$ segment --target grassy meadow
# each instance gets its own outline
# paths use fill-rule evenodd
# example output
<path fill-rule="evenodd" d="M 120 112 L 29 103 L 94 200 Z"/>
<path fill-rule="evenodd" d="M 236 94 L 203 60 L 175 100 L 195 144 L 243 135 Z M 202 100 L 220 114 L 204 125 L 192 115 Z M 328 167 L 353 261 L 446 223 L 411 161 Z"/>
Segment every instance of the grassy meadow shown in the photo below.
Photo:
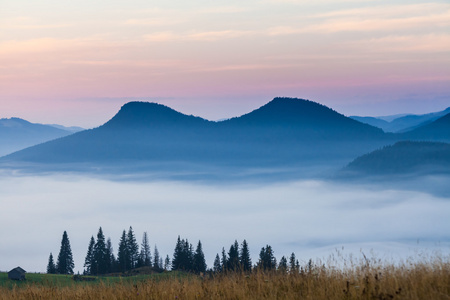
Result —
<path fill-rule="evenodd" d="M 28 274 L 25 282 L 8 281 L 6 273 L 0 273 L 0 299 L 170 299 L 318 299 L 450 299 L 450 262 L 448 258 L 437 257 L 424 258 L 419 261 L 407 261 L 395 264 L 387 264 L 380 261 L 363 259 L 359 262 L 345 261 L 338 268 L 328 264 L 317 263 L 304 266 L 298 272 L 282 271 L 265 272 L 258 270 L 248 273 L 229 273 L 197 275 L 183 274 L 179 272 L 167 272 L 160 274 L 142 275 L 126 277 L 99 277 L 94 281 L 73 281 L 72 276 L 40 274 Z"/>

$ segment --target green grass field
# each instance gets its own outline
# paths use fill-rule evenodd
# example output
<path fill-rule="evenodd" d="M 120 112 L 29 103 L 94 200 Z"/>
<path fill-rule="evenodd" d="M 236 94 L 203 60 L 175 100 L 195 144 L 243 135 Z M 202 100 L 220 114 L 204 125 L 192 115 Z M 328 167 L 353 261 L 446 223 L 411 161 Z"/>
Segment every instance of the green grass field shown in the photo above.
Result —
<path fill-rule="evenodd" d="M 125 283 L 135 284 L 143 281 L 150 280 L 158 281 L 168 279 L 180 278 L 188 276 L 187 274 L 179 272 L 167 272 L 148 275 L 139 275 L 122 277 L 118 276 L 87 276 L 96 280 L 92 281 L 77 281 L 73 280 L 73 275 L 46 274 L 42 273 L 27 273 L 25 281 L 8 280 L 8 274 L 4 272 L 0 272 L 0 287 L 12 289 L 14 287 L 25 287 L 33 285 L 34 286 L 59 287 L 88 286 L 93 286 L 101 284 L 106 285 L 112 285 L 118 283 Z"/>

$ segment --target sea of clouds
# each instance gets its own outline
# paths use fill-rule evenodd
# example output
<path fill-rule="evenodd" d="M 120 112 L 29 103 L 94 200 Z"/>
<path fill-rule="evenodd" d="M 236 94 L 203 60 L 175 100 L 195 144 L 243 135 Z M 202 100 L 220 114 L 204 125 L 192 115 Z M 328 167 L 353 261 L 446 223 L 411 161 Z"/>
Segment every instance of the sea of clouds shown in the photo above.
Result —
<path fill-rule="evenodd" d="M 226 252 L 236 239 L 240 244 L 245 238 L 249 244 L 254 264 L 261 248 L 268 244 L 272 246 L 278 259 L 295 252 L 301 263 L 320 258 L 324 259 L 337 252 L 346 255 L 370 255 L 386 260 L 395 261 L 436 251 L 448 255 L 450 251 L 450 198 L 422 192 L 370 186 L 341 184 L 315 180 L 307 180 L 279 183 L 203 183 L 172 181 L 120 181 L 73 175 L 35 176 L 0 176 L 0 270 L 4 271 L 19 266 L 30 272 L 45 272 L 50 252 L 57 258 L 63 230 L 68 232 L 75 262 L 75 271 L 82 271 L 90 236 L 95 237 L 100 226 L 107 237 L 111 238 L 115 253 L 123 230 L 132 226 L 139 244 L 145 230 L 149 235 L 152 252 L 156 243 L 161 256 L 172 257 L 177 237 L 186 238 L 195 246 L 201 239 L 209 268 L 215 257 L 225 247 Z"/>

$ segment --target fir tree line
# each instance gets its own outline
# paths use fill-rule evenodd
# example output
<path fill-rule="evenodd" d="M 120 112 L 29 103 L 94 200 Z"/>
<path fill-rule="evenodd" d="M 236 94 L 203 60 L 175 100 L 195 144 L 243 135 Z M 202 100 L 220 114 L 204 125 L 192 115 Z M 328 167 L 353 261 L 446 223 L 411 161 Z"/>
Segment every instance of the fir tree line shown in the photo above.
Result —
<path fill-rule="evenodd" d="M 261 248 L 258 261 L 253 266 L 250 254 L 249 246 L 245 238 L 240 245 L 237 240 L 232 244 L 227 252 L 223 246 L 221 256 L 217 252 L 212 268 L 208 270 L 200 239 L 195 249 L 189 241 L 178 236 L 172 260 L 167 255 L 163 261 L 155 244 L 152 257 L 147 231 L 143 233 L 142 241 L 140 248 L 131 225 L 128 231 L 123 230 L 118 247 L 117 258 L 115 257 L 110 237 L 106 239 L 101 226 L 99 229 L 95 239 L 92 235 L 89 243 L 84 265 L 84 275 L 100 275 L 120 272 L 124 273 L 137 268 L 147 267 L 156 272 L 160 272 L 171 269 L 195 273 L 204 273 L 208 271 L 216 273 L 237 272 L 250 272 L 254 269 L 266 271 L 295 272 L 302 271 L 293 252 L 288 260 L 284 255 L 277 264 L 271 245 L 267 245 Z M 50 254 L 46 273 L 73 274 L 74 263 L 66 230 L 64 232 L 58 259 L 55 265 L 52 253 Z"/>

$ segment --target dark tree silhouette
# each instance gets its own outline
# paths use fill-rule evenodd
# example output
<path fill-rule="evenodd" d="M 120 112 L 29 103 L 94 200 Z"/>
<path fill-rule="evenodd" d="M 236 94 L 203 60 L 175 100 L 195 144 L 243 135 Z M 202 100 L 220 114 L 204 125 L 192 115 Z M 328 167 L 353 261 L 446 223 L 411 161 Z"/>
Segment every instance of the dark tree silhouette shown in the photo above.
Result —
<path fill-rule="evenodd" d="M 250 272 L 252 268 L 252 264 L 250 256 L 250 252 L 249 249 L 248 244 L 244 238 L 240 252 L 240 259 L 239 257 L 241 267 L 244 272 Z"/>
<path fill-rule="evenodd" d="M 94 246 L 94 251 L 93 255 L 95 263 L 91 266 L 91 274 L 95 275 L 99 274 L 103 274 L 107 273 L 108 261 L 110 258 L 107 253 L 106 246 L 105 237 L 103 233 L 102 229 L 100 226 L 97 236 L 97 240 Z"/>
<path fill-rule="evenodd" d="M 89 275 L 93 274 L 91 272 L 92 265 L 95 264 L 94 259 L 94 250 L 95 240 L 93 236 L 91 236 L 87 252 L 85 259 L 84 268 L 85 268 L 84 273 L 88 275 Z"/>
<path fill-rule="evenodd" d="M 158 249 L 156 245 L 156 243 L 154 247 L 154 251 L 153 260 L 154 258 L 153 264 L 153 268 L 154 270 L 159 272 L 162 271 L 163 267 L 161 263 L 160 265 L 160 257 Z"/>
<path fill-rule="evenodd" d="M 56 265 L 55 265 L 52 253 L 50 253 L 47 267 L 47 273 L 50 274 L 56 274 L 57 270 L 56 269 Z"/>
<path fill-rule="evenodd" d="M 147 232 L 144 232 L 143 235 L 141 247 L 140 258 L 140 262 L 142 266 L 152 266 L 152 264 L 151 260 L 152 260 L 150 247 L 149 244 Z"/>
<path fill-rule="evenodd" d="M 129 256 L 128 247 L 128 242 L 126 232 L 124 229 L 123 232 L 119 242 L 118 253 L 117 257 L 118 261 L 118 267 L 119 271 L 124 272 L 125 272 L 131 269 Z"/>
<path fill-rule="evenodd" d="M 216 254 L 216 255 L 213 265 L 213 271 L 217 273 L 222 271 L 222 267 L 221 262 L 219 255 L 220 254 Z"/>
<path fill-rule="evenodd" d="M 288 267 L 288 265 L 287 260 L 285 256 L 281 256 L 283 257 L 281 258 L 278 266 L 278 271 L 282 273 L 287 273 Z"/>
<path fill-rule="evenodd" d="M 289 269 L 290 273 L 298 273 L 299 271 L 299 263 L 297 259 L 296 258 L 295 253 L 292 253 L 289 260 Z"/>
<path fill-rule="evenodd" d="M 199 240 L 196 250 L 193 257 L 193 268 L 194 272 L 198 273 L 202 273 L 206 272 L 207 265 L 206 264 L 204 253 L 203 253 L 201 241 Z"/>
<path fill-rule="evenodd" d="M 275 270 L 276 268 L 276 260 L 273 253 L 271 246 L 267 245 L 265 246 L 267 247 L 263 247 L 260 252 L 259 256 L 259 260 L 257 264 L 258 268 L 259 268 L 266 271 Z"/>
<path fill-rule="evenodd" d="M 178 237 L 174 251 L 172 262 L 172 270 L 177 270 L 182 268 L 184 258 L 183 255 L 183 244 L 179 235 Z"/>
<path fill-rule="evenodd" d="M 113 250 L 112 243 L 110 238 L 108 238 L 106 242 L 106 249 L 105 247 L 106 252 L 105 259 L 106 269 L 106 273 L 109 273 L 114 271 L 115 259 L 113 252 Z"/>
<path fill-rule="evenodd" d="M 73 274 L 74 263 L 71 248 L 69 239 L 66 231 L 64 231 L 61 243 L 61 246 L 57 261 L 57 272 L 60 274 Z"/>
<path fill-rule="evenodd" d="M 225 251 L 225 249 L 223 246 L 222 250 L 221 265 L 222 263 L 221 267 L 222 271 L 226 271 L 227 267 L 227 261 L 228 263 L 227 255 Z"/>
<path fill-rule="evenodd" d="M 230 246 L 230 249 L 228 253 L 227 268 L 227 270 L 232 271 L 236 271 L 240 270 L 239 253 L 239 245 L 237 241 L 238 240 L 236 240 L 233 245 Z"/>
<path fill-rule="evenodd" d="M 190 245 L 187 239 L 186 240 L 182 239 L 181 239 L 179 235 L 177 241 L 175 248 L 173 257 L 172 262 L 172 270 L 179 270 L 192 271 L 193 259 L 193 251 L 191 243 Z"/>
<path fill-rule="evenodd" d="M 168 271 L 170 268 L 170 263 L 171 265 L 170 260 L 170 259 L 168 255 L 167 254 L 164 262 L 164 270 Z"/>
<path fill-rule="evenodd" d="M 139 246 L 136 240 L 132 227 L 130 226 L 129 230 L 127 234 L 127 243 L 128 253 L 130 265 L 129 264 L 130 269 L 132 269 L 136 267 L 138 262 L 139 254 Z"/>

